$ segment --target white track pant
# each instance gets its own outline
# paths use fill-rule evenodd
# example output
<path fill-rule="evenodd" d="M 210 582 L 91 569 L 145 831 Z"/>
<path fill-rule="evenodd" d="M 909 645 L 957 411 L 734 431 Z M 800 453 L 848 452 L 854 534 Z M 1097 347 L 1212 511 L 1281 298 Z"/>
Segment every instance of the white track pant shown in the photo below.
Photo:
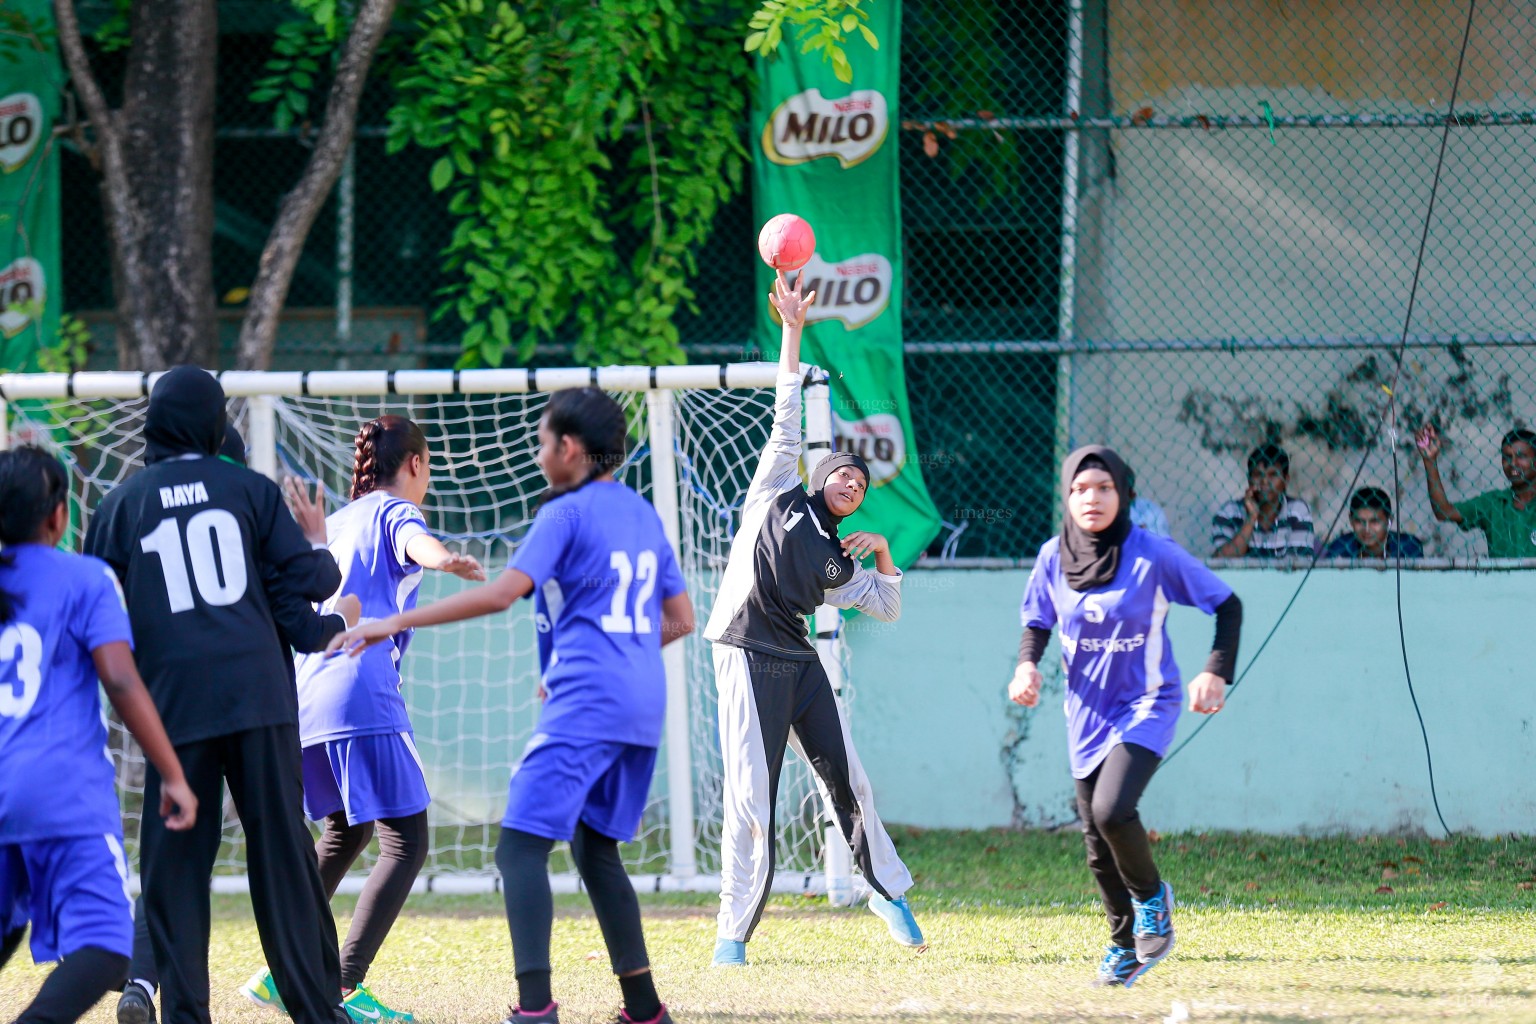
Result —
<path fill-rule="evenodd" d="M 774 813 L 779 779 L 787 742 L 814 767 L 858 868 L 872 888 L 892 899 L 902 896 L 913 882 L 876 812 L 870 783 L 857 757 L 845 722 L 820 661 L 791 660 L 718 643 L 713 648 L 719 698 L 719 726 L 724 766 L 721 908 L 718 917 L 718 938 L 749 941 L 762 912 L 773 879 L 776 835 Z"/>

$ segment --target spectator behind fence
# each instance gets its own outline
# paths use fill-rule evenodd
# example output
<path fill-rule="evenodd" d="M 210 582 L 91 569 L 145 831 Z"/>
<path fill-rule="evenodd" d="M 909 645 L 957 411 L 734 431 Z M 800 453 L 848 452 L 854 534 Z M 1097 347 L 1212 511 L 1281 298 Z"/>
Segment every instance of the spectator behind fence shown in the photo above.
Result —
<path fill-rule="evenodd" d="M 1291 556 L 1312 556 L 1315 540 L 1312 514 L 1306 501 L 1285 495 L 1290 465 L 1288 453 L 1278 444 L 1267 443 L 1253 450 L 1248 457 L 1248 486 L 1241 498 L 1229 500 L 1219 508 L 1213 518 L 1212 533 L 1213 556 L 1273 559 Z"/>
<path fill-rule="evenodd" d="M 1367 486 L 1356 490 L 1350 500 L 1350 532 L 1334 538 L 1322 553 L 1327 558 L 1376 559 L 1396 558 L 1415 559 L 1423 557 L 1423 544 L 1416 536 L 1389 530 L 1392 511 L 1390 498 L 1382 488 Z"/>
<path fill-rule="evenodd" d="M 1462 530 L 1481 530 L 1486 537 L 1489 556 L 1496 558 L 1536 558 L 1536 432 L 1521 428 L 1510 430 L 1501 441 L 1502 470 L 1510 485 L 1508 490 L 1488 491 L 1460 502 L 1451 502 L 1446 494 L 1438 466 L 1442 446 L 1440 437 L 1433 425 L 1426 424 L 1415 437 L 1424 462 L 1430 499 L 1436 520 L 1454 523 Z"/>
<path fill-rule="evenodd" d="M 1165 538 L 1171 538 L 1171 533 L 1167 517 L 1160 505 L 1153 501 L 1138 496 L 1135 487 L 1135 472 L 1127 468 L 1128 489 L 1131 500 L 1130 517 L 1132 524 L 1152 533 Z"/>

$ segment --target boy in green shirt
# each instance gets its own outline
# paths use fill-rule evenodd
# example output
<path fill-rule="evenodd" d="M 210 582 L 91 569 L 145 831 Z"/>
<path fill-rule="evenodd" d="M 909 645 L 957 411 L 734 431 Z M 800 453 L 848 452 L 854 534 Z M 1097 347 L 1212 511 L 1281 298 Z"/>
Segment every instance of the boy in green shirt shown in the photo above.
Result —
<path fill-rule="evenodd" d="M 1455 523 L 1463 530 L 1480 530 L 1485 534 L 1490 558 L 1536 558 L 1536 432 L 1525 429 L 1513 429 L 1501 441 L 1502 470 L 1510 484 L 1509 490 L 1489 491 L 1458 503 L 1450 502 L 1437 467 L 1442 443 L 1433 425 L 1424 425 L 1415 439 L 1424 462 L 1430 498 L 1436 520 Z"/>

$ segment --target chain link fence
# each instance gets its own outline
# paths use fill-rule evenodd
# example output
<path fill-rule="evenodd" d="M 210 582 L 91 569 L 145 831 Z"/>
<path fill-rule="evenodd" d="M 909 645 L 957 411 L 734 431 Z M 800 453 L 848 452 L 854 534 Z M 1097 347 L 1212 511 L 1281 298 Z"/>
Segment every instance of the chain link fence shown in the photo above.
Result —
<path fill-rule="evenodd" d="M 929 555 L 950 558 L 1027 558 L 1055 528 L 1055 468 L 1069 448 L 1092 441 L 1115 445 L 1138 471 L 1138 495 L 1161 506 L 1173 537 L 1201 555 L 1213 554 L 1212 516 L 1248 487 L 1248 453 L 1276 443 L 1289 455 L 1288 494 L 1310 504 L 1318 544 L 1349 528 L 1344 510 L 1356 486 L 1377 485 L 1390 495 L 1397 528 L 1422 537 L 1430 557 L 1486 558 L 1485 541 L 1435 521 L 1412 432 L 1431 423 L 1445 439 L 1440 465 L 1451 498 L 1510 491 L 1499 441 L 1533 421 L 1536 156 L 1536 6 L 1481 4 L 1474 19 L 1421 268 L 1418 256 L 1469 6 L 1429 0 L 1320 4 L 1280 0 L 1110 2 L 1105 0 L 905 0 L 900 145 L 906 305 L 903 314 L 917 458 L 947 526 Z M 356 147 L 352 244 L 339 236 L 336 198 L 314 228 L 294 284 L 279 362 L 283 367 L 447 365 L 459 350 L 454 326 L 429 321 L 449 218 L 427 183 L 428 153 L 385 154 L 381 135 L 388 95 L 370 90 Z M 216 272 L 228 348 L 268 222 L 307 153 L 294 135 L 270 131 L 265 112 L 244 100 L 271 46 L 267 36 L 230 34 L 222 39 Z M 711 272 L 701 311 L 679 321 L 691 360 L 741 358 L 756 305 L 751 194 L 726 204 L 698 261 Z M 66 298 L 77 311 L 110 307 L 110 281 L 94 181 L 80 156 L 65 160 Z M 349 281 L 356 314 L 339 338 L 333 313 L 340 282 Z M 540 364 L 569 362 L 569 352 L 553 345 L 538 355 Z M 101 326 L 96 359 L 111 362 L 110 329 Z"/>

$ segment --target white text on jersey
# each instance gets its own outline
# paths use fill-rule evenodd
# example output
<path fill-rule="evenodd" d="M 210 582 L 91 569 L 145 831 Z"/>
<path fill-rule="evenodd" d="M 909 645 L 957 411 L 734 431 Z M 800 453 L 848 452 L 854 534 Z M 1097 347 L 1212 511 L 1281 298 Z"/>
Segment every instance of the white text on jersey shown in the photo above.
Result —
<path fill-rule="evenodd" d="M 198 481 L 188 484 L 180 484 L 158 488 L 162 507 L 166 509 L 208 502 L 210 497 L 202 481 Z"/>

